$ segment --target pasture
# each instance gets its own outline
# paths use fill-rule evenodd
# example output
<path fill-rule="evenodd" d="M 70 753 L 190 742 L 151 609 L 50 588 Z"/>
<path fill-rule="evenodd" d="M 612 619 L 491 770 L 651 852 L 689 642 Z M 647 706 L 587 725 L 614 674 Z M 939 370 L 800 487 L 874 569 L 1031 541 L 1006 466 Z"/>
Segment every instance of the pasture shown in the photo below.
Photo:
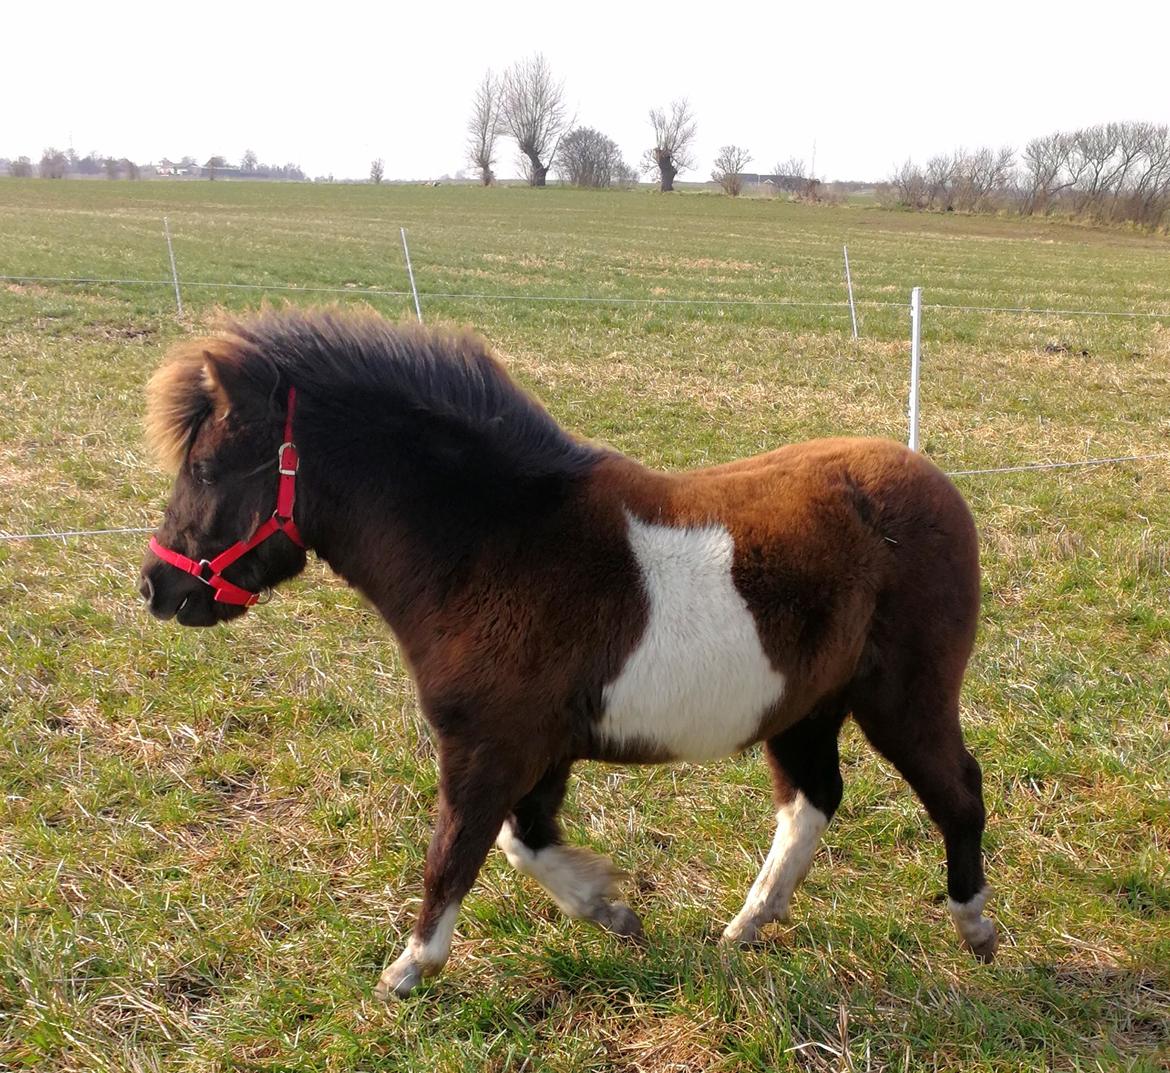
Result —
<path fill-rule="evenodd" d="M 961 950 L 946 915 L 942 843 L 908 789 L 848 725 L 842 737 L 845 798 L 785 925 L 760 948 L 728 953 L 715 940 L 740 905 L 773 836 L 767 770 L 758 751 L 709 767 L 579 767 L 564 814 L 569 838 L 608 853 L 631 874 L 626 889 L 647 927 L 644 949 L 564 918 L 543 893 L 493 852 L 465 906 L 447 971 L 408 1002 L 382 1005 L 369 992 L 412 923 L 436 782 L 433 749 L 395 646 L 378 618 L 319 565 L 232 626 L 197 632 L 149 620 L 135 594 L 142 535 L 0 543 L 0 1068 L 47 1070 L 597 1070 L 1164 1069 L 1170 1046 L 1170 461 L 956 477 L 982 532 L 984 620 L 963 697 L 967 742 L 984 767 L 987 870 L 1002 941 L 998 961 L 982 967 Z M 909 287 L 925 288 L 922 447 L 947 471 L 1170 451 L 1170 320 L 931 309 L 931 304 L 1138 311 L 1170 310 L 1167 239 L 1056 224 L 651 193 L 0 180 L 0 275 L 166 280 L 165 213 L 185 283 L 295 284 L 328 289 L 272 298 L 355 301 L 406 316 L 410 299 L 359 292 L 407 287 L 397 228 L 407 226 L 426 319 L 474 325 L 564 425 L 663 468 L 708 465 L 828 433 L 905 437 Z M 180 324 L 169 287 L 0 281 L 0 531 L 152 526 L 169 488 L 142 444 L 143 385 L 169 343 L 203 324 L 214 307 L 254 308 L 262 290 L 186 286 Z M 860 301 L 863 331 L 854 343 L 842 299 L 841 242 L 848 242 Z M 725 304 L 633 304 L 634 298 L 718 300 Z M 432 297 L 436 294 L 538 296 L 540 301 Z"/>

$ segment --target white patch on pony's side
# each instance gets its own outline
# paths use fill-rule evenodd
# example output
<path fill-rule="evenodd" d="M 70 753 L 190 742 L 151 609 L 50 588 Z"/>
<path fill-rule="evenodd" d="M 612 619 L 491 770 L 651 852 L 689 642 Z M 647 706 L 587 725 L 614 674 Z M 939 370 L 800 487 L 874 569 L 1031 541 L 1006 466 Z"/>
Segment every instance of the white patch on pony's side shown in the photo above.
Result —
<path fill-rule="evenodd" d="M 759 937 L 759 929 L 768 923 L 787 920 L 791 896 L 807 873 L 818 843 L 828 824 L 827 816 L 798 791 L 793 799 L 778 810 L 773 844 L 740 912 L 724 931 L 724 941 L 753 943 Z"/>
<path fill-rule="evenodd" d="M 772 666 L 762 648 L 753 617 L 731 578 L 735 541 L 725 528 L 714 524 L 698 528 L 681 528 L 644 523 L 627 512 L 628 538 L 639 567 L 648 605 L 648 620 L 642 636 L 616 678 L 603 689 L 603 714 L 598 730 L 606 740 L 616 743 L 647 743 L 680 760 L 703 761 L 729 756 L 754 737 L 764 713 L 781 699 L 786 681 Z"/>
<path fill-rule="evenodd" d="M 534 851 L 516 836 L 510 819 L 503 825 L 497 837 L 497 844 L 517 871 L 536 880 L 568 916 L 576 918 L 593 918 L 602 904 L 617 896 L 617 884 L 620 874 L 607 858 L 583 848 L 553 845 Z"/>

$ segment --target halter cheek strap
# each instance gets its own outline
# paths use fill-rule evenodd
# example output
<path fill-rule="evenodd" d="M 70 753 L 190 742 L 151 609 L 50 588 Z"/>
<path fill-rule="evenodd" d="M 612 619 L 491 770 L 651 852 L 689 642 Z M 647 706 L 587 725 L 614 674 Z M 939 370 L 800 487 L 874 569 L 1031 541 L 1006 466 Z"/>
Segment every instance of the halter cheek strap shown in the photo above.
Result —
<path fill-rule="evenodd" d="M 291 436 L 296 396 L 296 387 L 290 387 L 283 441 L 278 452 L 278 487 L 276 507 L 272 515 L 245 541 L 238 541 L 212 559 L 196 560 L 163 546 L 153 536 L 149 543 L 150 550 L 165 562 L 196 577 L 212 588 L 217 602 L 248 607 L 258 602 L 260 595 L 228 581 L 222 574 L 225 569 L 277 532 L 282 532 L 298 547 L 305 548 L 304 543 L 293 519 L 296 474 L 299 468 L 299 454 Z"/>

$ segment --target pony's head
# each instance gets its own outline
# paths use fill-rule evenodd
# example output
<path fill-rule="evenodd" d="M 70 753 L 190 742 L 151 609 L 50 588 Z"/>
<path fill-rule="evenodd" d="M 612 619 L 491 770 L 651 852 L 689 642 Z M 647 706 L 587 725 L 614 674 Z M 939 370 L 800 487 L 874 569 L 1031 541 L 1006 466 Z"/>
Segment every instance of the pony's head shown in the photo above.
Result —
<path fill-rule="evenodd" d="M 278 483 L 291 483 L 277 473 L 289 463 L 279 461 L 292 396 L 273 366 L 250 355 L 247 341 L 229 330 L 224 335 L 187 341 L 176 346 L 148 386 L 147 435 L 157 458 L 176 475 L 170 501 L 141 569 L 140 591 L 154 616 L 190 626 L 208 626 L 241 615 L 249 603 L 248 597 L 301 572 L 306 554 L 292 525 L 277 525 L 272 536 L 246 551 L 228 565 L 217 566 L 215 560 L 228 549 L 242 547 L 277 515 Z"/>

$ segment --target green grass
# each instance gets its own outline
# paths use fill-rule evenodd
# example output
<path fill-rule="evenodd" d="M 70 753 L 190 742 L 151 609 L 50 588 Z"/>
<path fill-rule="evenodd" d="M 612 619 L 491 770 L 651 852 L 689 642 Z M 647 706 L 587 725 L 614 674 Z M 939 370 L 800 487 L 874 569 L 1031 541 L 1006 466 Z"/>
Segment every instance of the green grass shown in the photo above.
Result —
<path fill-rule="evenodd" d="M 387 1070 L 1161 1069 L 1170 1059 L 1170 485 L 1166 459 L 1093 469 L 959 478 L 983 532 L 984 622 L 964 699 L 967 735 L 986 772 L 988 869 L 1003 941 L 996 965 L 982 968 L 962 954 L 946 918 L 941 844 L 909 791 L 851 729 L 843 736 L 846 799 L 794 907 L 794 922 L 763 949 L 727 955 L 714 942 L 750 884 L 772 834 L 767 778 L 758 752 L 716 766 L 632 769 L 582 765 L 565 813 L 572 837 L 610 853 L 631 873 L 630 894 L 651 938 L 642 950 L 562 919 L 545 896 L 493 854 L 463 912 L 449 969 L 409 1003 L 385 1007 L 369 999 L 376 972 L 406 936 L 417 900 L 435 781 L 434 753 L 396 647 L 375 615 L 319 567 L 230 629 L 188 632 L 148 620 L 133 588 L 143 540 L 132 537 L 0 545 L 0 1069 Z M 406 225 L 422 291 L 841 302 L 840 244 L 848 241 L 859 300 L 903 303 L 916 283 L 929 303 L 1154 311 L 1170 308 L 1166 240 L 1034 221 L 940 217 L 713 197 L 561 191 L 0 181 L 0 274 L 167 279 L 161 217 L 168 214 L 184 281 L 311 285 L 349 290 L 406 288 L 397 227 Z M 565 424 L 663 467 L 706 465 L 828 432 L 904 436 L 907 316 L 903 308 L 863 305 L 863 340 L 851 341 L 846 308 L 589 304 L 439 299 L 423 295 L 426 317 L 474 324 Z M 262 291 L 187 287 L 187 319 L 177 323 L 169 286 L 120 287 L 0 283 L 0 527 L 7 531 L 153 524 L 168 490 L 141 443 L 142 386 L 168 343 L 199 327 L 213 305 L 253 307 Z M 923 407 L 924 449 L 949 470 L 1170 450 L 1170 326 L 1166 321 L 926 311 Z M 387 315 L 406 315 L 406 298 L 370 297 Z"/>

